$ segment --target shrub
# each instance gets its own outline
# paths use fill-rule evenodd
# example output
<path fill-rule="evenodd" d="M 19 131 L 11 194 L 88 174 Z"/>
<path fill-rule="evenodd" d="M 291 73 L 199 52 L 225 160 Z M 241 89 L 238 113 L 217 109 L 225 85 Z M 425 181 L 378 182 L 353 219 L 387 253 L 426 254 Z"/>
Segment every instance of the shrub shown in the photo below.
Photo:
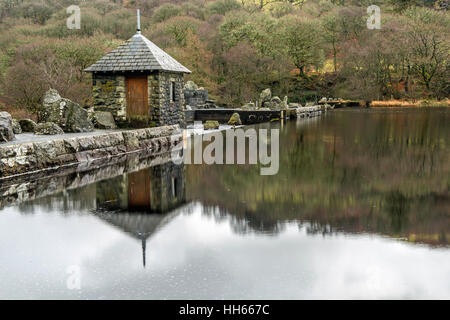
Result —
<path fill-rule="evenodd" d="M 152 16 L 152 20 L 157 23 L 165 21 L 170 18 L 176 16 L 180 15 L 182 12 L 181 8 L 172 4 L 168 3 L 165 3 L 155 10 Z"/>

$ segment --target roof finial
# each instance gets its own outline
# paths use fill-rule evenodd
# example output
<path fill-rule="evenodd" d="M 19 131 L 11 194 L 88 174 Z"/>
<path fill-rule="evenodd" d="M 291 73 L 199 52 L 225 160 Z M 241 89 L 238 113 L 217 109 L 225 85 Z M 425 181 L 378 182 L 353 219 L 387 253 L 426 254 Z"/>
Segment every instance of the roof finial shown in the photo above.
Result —
<path fill-rule="evenodd" d="M 146 265 L 146 239 L 142 239 L 142 246 L 143 262 L 143 266 L 145 269 Z"/>
<path fill-rule="evenodd" d="M 141 10 L 137 9 L 137 34 L 141 34 L 140 19 L 140 11 Z"/>

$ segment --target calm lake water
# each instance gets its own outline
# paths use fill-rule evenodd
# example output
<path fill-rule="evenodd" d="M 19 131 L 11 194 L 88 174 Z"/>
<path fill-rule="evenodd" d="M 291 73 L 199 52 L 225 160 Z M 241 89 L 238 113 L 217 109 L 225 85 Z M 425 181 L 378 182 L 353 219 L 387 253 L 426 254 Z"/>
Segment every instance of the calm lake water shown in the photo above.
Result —
<path fill-rule="evenodd" d="M 340 109 L 312 119 L 268 124 L 261 127 L 280 127 L 280 170 L 276 176 L 261 176 L 257 165 L 199 165 L 179 166 L 167 163 L 132 172 L 129 162 L 87 174 L 76 173 L 56 178 L 50 177 L 34 182 L 36 191 L 4 200 L 0 210 L 0 298 L 46 299 L 50 298 L 129 299 L 347 299 L 450 298 L 450 109 Z"/>

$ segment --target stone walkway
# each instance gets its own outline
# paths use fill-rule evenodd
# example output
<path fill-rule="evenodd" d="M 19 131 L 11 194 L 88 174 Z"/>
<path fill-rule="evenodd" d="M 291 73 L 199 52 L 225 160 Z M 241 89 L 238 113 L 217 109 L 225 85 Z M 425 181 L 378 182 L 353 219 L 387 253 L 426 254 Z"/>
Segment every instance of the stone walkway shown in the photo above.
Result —
<path fill-rule="evenodd" d="M 119 132 L 124 130 L 96 130 L 92 132 L 76 133 L 68 133 L 57 135 L 36 135 L 32 133 L 24 133 L 15 135 L 15 140 L 6 143 L 2 143 L 0 146 L 5 146 L 25 143 L 45 141 L 49 141 L 79 137 L 91 137 L 114 132 Z"/>
<path fill-rule="evenodd" d="M 36 135 L 32 133 L 24 133 L 15 135 L 15 140 L 6 143 L 2 143 L 0 146 L 6 146 L 25 143 L 30 143 L 44 141 L 51 141 L 79 137 L 92 137 L 100 135 L 105 134 L 116 132 L 126 131 L 127 129 L 118 129 L 114 130 L 96 130 L 92 132 L 76 133 L 68 133 L 57 135 Z M 197 135 L 198 134 L 204 134 L 216 131 L 228 130 L 234 127 L 233 126 L 227 125 L 220 125 L 219 129 L 207 130 L 203 130 L 203 125 L 195 126 L 191 124 L 187 126 L 187 132 Z M 243 127 L 241 126 L 235 126 L 238 127 Z"/>

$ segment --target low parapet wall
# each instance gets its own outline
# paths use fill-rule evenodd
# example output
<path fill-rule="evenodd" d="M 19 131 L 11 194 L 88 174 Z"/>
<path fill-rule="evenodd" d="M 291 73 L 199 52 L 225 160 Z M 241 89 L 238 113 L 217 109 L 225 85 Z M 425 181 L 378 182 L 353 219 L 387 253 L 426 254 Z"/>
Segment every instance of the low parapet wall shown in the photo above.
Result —
<path fill-rule="evenodd" d="M 213 120 L 218 121 L 221 123 L 227 123 L 232 115 L 234 113 L 238 113 L 243 124 L 246 125 L 267 122 L 277 119 L 293 118 L 297 117 L 312 117 L 320 115 L 327 108 L 319 106 L 292 108 L 280 110 L 261 110 L 257 109 L 253 110 L 229 109 L 201 109 L 185 111 L 185 117 L 187 122 Z"/>
<path fill-rule="evenodd" d="M 278 119 L 282 118 L 281 110 L 253 110 L 227 109 L 198 109 L 194 111 L 193 120 L 198 121 L 204 121 L 213 120 L 218 121 L 221 123 L 227 123 L 232 115 L 234 113 L 238 113 L 243 124 L 253 124 L 258 123 L 267 122 L 273 119 Z"/>
<path fill-rule="evenodd" d="M 178 125 L 167 126 L 115 132 L 92 136 L 87 136 L 63 139 L 15 144 L 4 146 L 0 146 L 0 179 L 12 176 L 31 173 L 36 171 L 86 162 L 113 157 L 118 155 L 141 151 L 145 150 L 149 154 L 157 153 L 163 150 L 168 150 L 182 139 L 180 129 Z"/>

